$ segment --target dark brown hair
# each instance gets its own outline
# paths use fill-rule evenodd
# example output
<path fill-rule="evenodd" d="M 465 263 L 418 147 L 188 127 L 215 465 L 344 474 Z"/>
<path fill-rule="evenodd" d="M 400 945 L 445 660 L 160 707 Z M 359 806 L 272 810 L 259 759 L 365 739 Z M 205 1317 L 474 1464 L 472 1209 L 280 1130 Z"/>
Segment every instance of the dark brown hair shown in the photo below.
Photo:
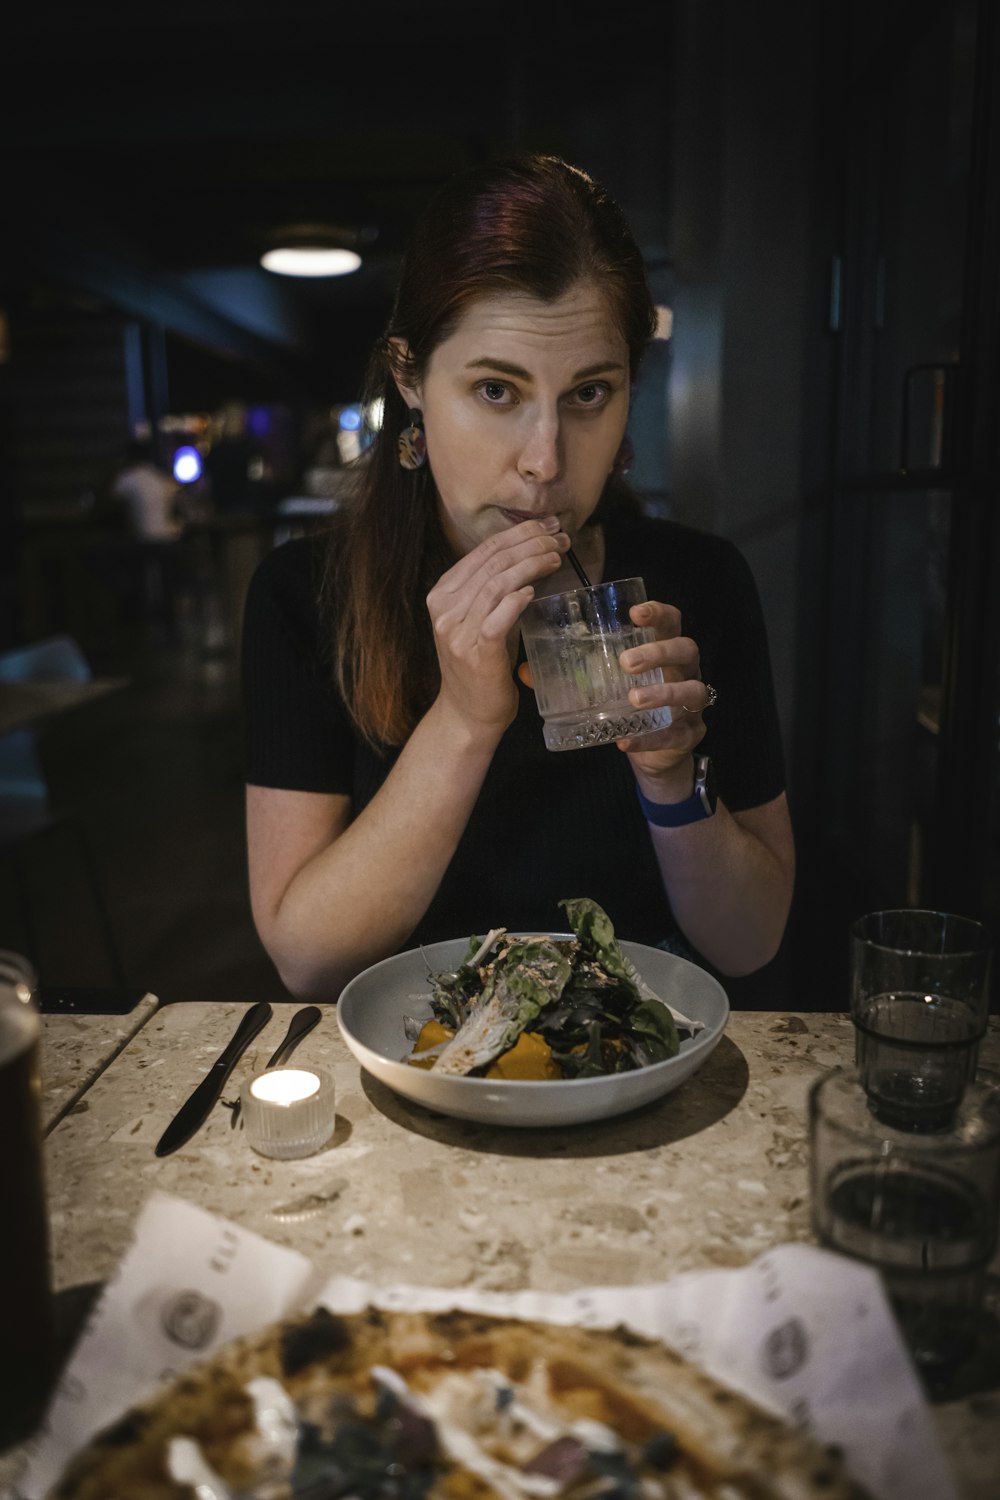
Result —
<path fill-rule="evenodd" d="M 334 669 L 339 687 L 357 728 L 372 742 L 396 746 L 405 740 L 439 688 L 439 671 L 425 599 L 439 577 L 453 561 L 440 524 L 431 467 L 407 472 L 397 462 L 397 438 L 409 417 L 393 378 L 391 339 L 404 340 L 410 352 L 404 369 L 395 370 L 408 384 L 419 383 L 434 350 L 454 332 L 471 301 L 482 296 L 510 290 L 552 302 L 582 280 L 599 286 L 628 348 L 633 381 L 656 321 L 641 255 L 620 208 L 602 187 L 582 171 L 551 155 L 523 154 L 482 163 L 454 177 L 431 198 L 415 226 L 403 260 L 391 318 L 371 357 L 364 400 L 382 402 L 382 429 L 359 463 L 357 489 L 331 530 L 321 596 L 335 639 Z M 625 487 L 610 480 L 593 519 L 598 521 Z"/>

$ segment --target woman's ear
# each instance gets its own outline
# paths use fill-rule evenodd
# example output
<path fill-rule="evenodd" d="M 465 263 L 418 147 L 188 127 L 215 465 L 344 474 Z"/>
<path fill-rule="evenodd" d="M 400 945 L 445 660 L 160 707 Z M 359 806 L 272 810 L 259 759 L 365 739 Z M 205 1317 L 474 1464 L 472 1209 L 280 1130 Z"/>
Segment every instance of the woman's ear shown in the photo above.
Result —
<path fill-rule="evenodd" d="M 400 337 L 391 337 L 387 344 L 387 353 L 390 373 L 404 403 L 409 408 L 419 408 L 421 404 L 419 384 L 412 381 L 410 373 L 411 364 L 408 342 Z"/>

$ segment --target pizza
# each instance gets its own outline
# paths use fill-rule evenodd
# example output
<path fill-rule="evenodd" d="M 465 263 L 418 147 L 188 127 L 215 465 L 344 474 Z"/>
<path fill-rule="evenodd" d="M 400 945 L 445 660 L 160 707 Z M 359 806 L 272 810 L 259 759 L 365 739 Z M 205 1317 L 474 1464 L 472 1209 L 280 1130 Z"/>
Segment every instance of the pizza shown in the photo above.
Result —
<path fill-rule="evenodd" d="M 341 1317 L 321 1308 L 232 1343 L 197 1365 L 99 1434 L 73 1459 L 48 1500 L 341 1500 L 670 1500 L 872 1500 L 850 1476 L 840 1453 L 787 1425 L 662 1345 L 624 1329 L 592 1330 L 453 1311 L 447 1313 L 366 1311 Z"/>

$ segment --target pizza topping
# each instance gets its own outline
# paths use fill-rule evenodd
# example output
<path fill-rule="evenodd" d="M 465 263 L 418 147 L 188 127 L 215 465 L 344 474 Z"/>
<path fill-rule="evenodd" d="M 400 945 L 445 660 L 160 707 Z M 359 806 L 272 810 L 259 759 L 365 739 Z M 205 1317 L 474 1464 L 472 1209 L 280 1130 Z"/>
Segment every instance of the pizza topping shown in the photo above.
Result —
<path fill-rule="evenodd" d="M 432 1462 L 437 1452 L 437 1438 L 434 1425 L 401 1375 L 388 1367 L 377 1366 L 372 1368 L 371 1374 L 381 1387 L 376 1410 L 377 1416 L 387 1423 L 387 1431 L 395 1440 L 401 1457 L 408 1463 L 426 1464 Z"/>
<path fill-rule="evenodd" d="M 593 1417 L 563 1413 L 556 1403 L 549 1362 L 537 1358 L 519 1382 L 490 1365 L 440 1373 L 419 1395 L 422 1410 L 434 1418 L 440 1445 L 446 1457 L 483 1481 L 504 1500 L 547 1500 L 571 1491 L 582 1500 L 664 1500 L 664 1487 L 639 1472 L 646 1455 L 640 1445 L 624 1441 L 611 1427 Z M 673 1441 L 669 1434 L 657 1434 L 667 1444 Z M 404 1400 L 411 1402 L 415 1396 L 408 1390 Z M 666 1462 L 657 1462 L 655 1468 L 666 1469 Z"/>
<path fill-rule="evenodd" d="M 338 1426 L 330 1437 L 312 1423 L 303 1424 L 297 1462 L 292 1478 L 293 1495 L 328 1500 L 348 1495 L 360 1500 L 421 1500 L 438 1475 L 439 1445 L 434 1425 L 385 1387 L 379 1392 L 374 1412 L 361 1410 L 346 1403 L 337 1403 Z"/>
<path fill-rule="evenodd" d="M 257 1477 L 254 1494 L 262 1497 L 271 1493 L 274 1486 L 279 1485 L 283 1493 L 296 1460 L 299 1443 L 299 1420 L 295 1405 L 285 1388 L 274 1377 L 258 1376 L 247 1382 L 246 1391 L 252 1403 L 255 1416 L 254 1431 L 244 1441 L 244 1457 Z M 169 1441 L 167 1451 L 167 1471 L 172 1479 L 193 1489 L 198 1500 L 231 1500 L 231 1490 L 208 1461 L 199 1443 L 189 1436 L 174 1436 Z"/>
<path fill-rule="evenodd" d="M 569 1434 L 556 1439 L 538 1452 L 524 1467 L 526 1473 L 546 1474 L 560 1482 L 561 1487 L 566 1487 L 581 1477 L 586 1471 L 590 1462 L 590 1453 L 579 1439 Z"/>
<path fill-rule="evenodd" d="M 370 1374 L 375 1381 L 394 1395 L 400 1403 L 408 1401 L 417 1406 L 414 1395 L 403 1376 L 389 1366 L 376 1365 L 371 1368 Z"/>
<path fill-rule="evenodd" d="M 209 1465 L 199 1445 L 191 1437 L 172 1437 L 168 1443 L 167 1468 L 170 1477 L 178 1483 L 193 1487 L 198 1500 L 231 1500 L 231 1492 L 219 1475 Z"/>
<path fill-rule="evenodd" d="M 670 1469 L 677 1461 L 680 1455 L 680 1449 L 676 1434 L 670 1431 L 662 1431 L 654 1436 L 647 1444 L 644 1451 L 644 1459 L 651 1467 L 662 1470 Z"/>
<path fill-rule="evenodd" d="M 350 1346 L 350 1335 L 346 1323 L 321 1305 L 305 1320 L 286 1329 L 281 1338 L 280 1354 L 283 1373 L 287 1376 L 293 1376 L 310 1364 L 319 1363 L 334 1354 L 348 1353 Z"/>
<path fill-rule="evenodd" d="M 298 1444 L 299 1422 L 294 1403 L 285 1388 L 274 1377 L 260 1376 L 249 1381 L 246 1388 L 254 1404 L 261 1467 L 275 1470 L 286 1476 L 294 1464 Z"/>

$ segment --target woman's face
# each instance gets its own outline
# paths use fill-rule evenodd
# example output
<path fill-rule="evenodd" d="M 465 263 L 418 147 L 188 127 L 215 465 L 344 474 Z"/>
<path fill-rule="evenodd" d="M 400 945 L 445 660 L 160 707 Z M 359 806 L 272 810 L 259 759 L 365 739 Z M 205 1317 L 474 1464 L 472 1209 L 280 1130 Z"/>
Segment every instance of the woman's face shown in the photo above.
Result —
<path fill-rule="evenodd" d="M 626 429 L 630 391 L 628 348 L 611 319 L 604 297 L 592 283 L 580 283 L 552 303 L 514 292 L 485 296 L 471 303 L 457 329 L 434 350 L 418 386 L 400 388 L 405 402 L 422 410 L 429 463 L 438 490 L 441 519 L 450 544 L 463 556 L 490 535 L 532 516 L 557 515 L 571 539 L 594 511 Z"/>

